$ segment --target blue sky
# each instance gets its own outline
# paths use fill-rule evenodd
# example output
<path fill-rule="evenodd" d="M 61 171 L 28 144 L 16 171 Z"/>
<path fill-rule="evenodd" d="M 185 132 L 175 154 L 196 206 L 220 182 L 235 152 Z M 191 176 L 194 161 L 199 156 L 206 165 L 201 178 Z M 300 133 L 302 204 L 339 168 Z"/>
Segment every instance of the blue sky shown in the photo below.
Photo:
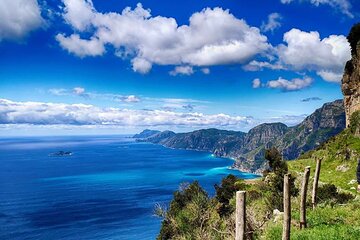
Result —
<path fill-rule="evenodd" d="M 0 3 L 0 125 L 2 135 L 133 133 L 145 128 L 164 129 L 183 131 L 211 127 L 246 131 L 259 123 L 280 121 L 290 125 L 296 124 L 324 103 L 342 98 L 340 84 L 342 72 L 345 62 L 350 59 L 350 48 L 345 38 L 352 25 L 359 21 L 360 5 L 354 0 L 279 0 L 175 1 L 73 0 L 5 0 Z"/>

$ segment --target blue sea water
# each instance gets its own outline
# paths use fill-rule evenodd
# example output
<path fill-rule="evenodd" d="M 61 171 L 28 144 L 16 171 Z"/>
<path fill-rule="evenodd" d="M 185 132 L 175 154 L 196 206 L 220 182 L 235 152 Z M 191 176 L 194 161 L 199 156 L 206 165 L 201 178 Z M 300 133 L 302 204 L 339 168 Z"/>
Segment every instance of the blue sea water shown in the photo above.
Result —
<path fill-rule="evenodd" d="M 65 239 L 69 240 L 94 239 L 155 239 L 160 227 L 161 219 L 152 215 L 155 203 L 168 204 L 172 197 L 173 192 L 178 189 L 180 183 L 198 180 L 204 188 L 212 194 L 214 193 L 213 185 L 220 182 L 223 177 L 231 173 L 245 179 L 254 178 L 254 175 L 233 170 L 226 168 L 232 164 L 232 160 L 214 157 L 210 153 L 193 151 L 168 149 L 161 146 L 147 143 L 138 143 L 127 137 L 121 136 L 100 136 L 94 137 L 39 137 L 17 138 L 0 138 L 0 239 L 39 240 L 46 239 Z M 48 156 L 60 150 L 73 152 L 72 156 Z"/>

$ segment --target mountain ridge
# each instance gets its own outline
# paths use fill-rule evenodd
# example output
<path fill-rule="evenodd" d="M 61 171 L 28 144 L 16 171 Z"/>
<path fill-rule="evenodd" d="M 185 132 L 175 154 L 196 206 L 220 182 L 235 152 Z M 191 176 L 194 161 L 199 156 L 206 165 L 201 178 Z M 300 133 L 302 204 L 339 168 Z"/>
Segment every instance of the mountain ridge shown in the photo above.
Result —
<path fill-rule="evenodd" d="M 311 150 L 319 146 L 329 138 L 344 130 L 346 125 L 345 116 L 345 112 L 342 100 L 336 100 L 329 103 L 325 103 L 322 107 L 316 110 L 296 126 L 290 127 L 282 123 L 264 123 L 250 129 L 248 133 L 237 131 L 220 130 L 214 128 L 197 130 L 189 133 L 175 133 L 171 131 L 158 132 L 150 136 L 138 140 L 138 141 L 149 142 L 162 145 L 169 148 L 193 150 L 205 151 L 210 152 L 219 157 L 227 157 L 235 160 L 232 168 L 238 169 L 242 171 L 255 173 L 259 174 L 268 167 L 264 157 L 264 153 L 267 148 L 274 147 L 278 148 L 283 154 L 285 159 L 291 160 L 296 158 L 303 152 Z"/>

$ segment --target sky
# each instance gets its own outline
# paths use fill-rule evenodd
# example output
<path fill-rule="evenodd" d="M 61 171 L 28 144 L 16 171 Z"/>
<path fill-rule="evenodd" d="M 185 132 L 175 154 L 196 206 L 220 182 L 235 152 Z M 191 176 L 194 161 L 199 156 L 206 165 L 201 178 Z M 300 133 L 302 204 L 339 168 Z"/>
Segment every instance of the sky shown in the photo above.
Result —
<path fill-rule="evenodd" d="M 282 122 L 290 126 L 296 125 L 315 110 L 327 102 L 342 98 L 340 82 L 345 64 L 351 57 L 350 48 L 346 37 L 352 25 L 360 21 L 360 0 L 191 0 L 174 1 L 146 0 L 141 1 L 117 0 L 1 0 L 0 5 L 0 136 L 22 135 L 134 134 L 146 128 L 181 132 L 214 127 L 222 129 L 246 131 L 263 122 Z"/>

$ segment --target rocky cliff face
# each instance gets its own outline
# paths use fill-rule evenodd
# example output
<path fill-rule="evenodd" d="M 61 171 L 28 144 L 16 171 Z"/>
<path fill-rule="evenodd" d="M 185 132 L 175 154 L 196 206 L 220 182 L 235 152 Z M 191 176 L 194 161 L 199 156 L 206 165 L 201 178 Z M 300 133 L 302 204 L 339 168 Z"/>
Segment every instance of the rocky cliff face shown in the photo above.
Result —
<path fill-rule="evenodd" d="M 331 103 L 327 103 L 321 108 L 317 110 L 298 125 L 290 128 L 281 123 L 272 123 L 262 124 L 252 129 L 247 133 L 214 129 L 205 129 L 187 133 L 181 133 L 177 134 L 167 131 L 156 134 L 142 140 L 154 143 L 158 143 L 171 148 L 207 151 L 221 157 L 233 158 L 235 162 L 233 167 L 243 171 L 261 173 L 267 166 L 264 156 L 265 150 L 273 146 L 278 148 L 284 154 L 284 158 L 291 159 L 298 157 L 301 153 L 315 148 L 330 137 L 335 135 L 345 128 L 345 114 L 342 100 L 338 100 Z"/>
<path fill-rule="evenodd" d="M 348 39 L 352 49 L 352 59 L 346 63 L 344 74 L 342 80 L 342 91 L 344 95 L 344 103 L 346 115 L 346 126 L 349 126 L 350 122 L 350 118 L 353 113 L 360 110 L 360 23 L 355 25 L 354 25 L 349 34 Z"/>
<path fill-rule="evenodd" d="M 341 132 L 345 127 L 345 117 L 343 101 L 337 100 L 333 102 L 324 104 L 322 108 L 318 109 L 312 114 L 306 118 L 305 118 L 303 122 L 287 131 L 282 137 L 278 139 L 274 145 L 279 149 L 281 149 L 285 159 L 294 159 L 298 157 L 301 152 L 305 152 L 313 149 L 325 141 L 331 136 L 333 136 Z"/>

